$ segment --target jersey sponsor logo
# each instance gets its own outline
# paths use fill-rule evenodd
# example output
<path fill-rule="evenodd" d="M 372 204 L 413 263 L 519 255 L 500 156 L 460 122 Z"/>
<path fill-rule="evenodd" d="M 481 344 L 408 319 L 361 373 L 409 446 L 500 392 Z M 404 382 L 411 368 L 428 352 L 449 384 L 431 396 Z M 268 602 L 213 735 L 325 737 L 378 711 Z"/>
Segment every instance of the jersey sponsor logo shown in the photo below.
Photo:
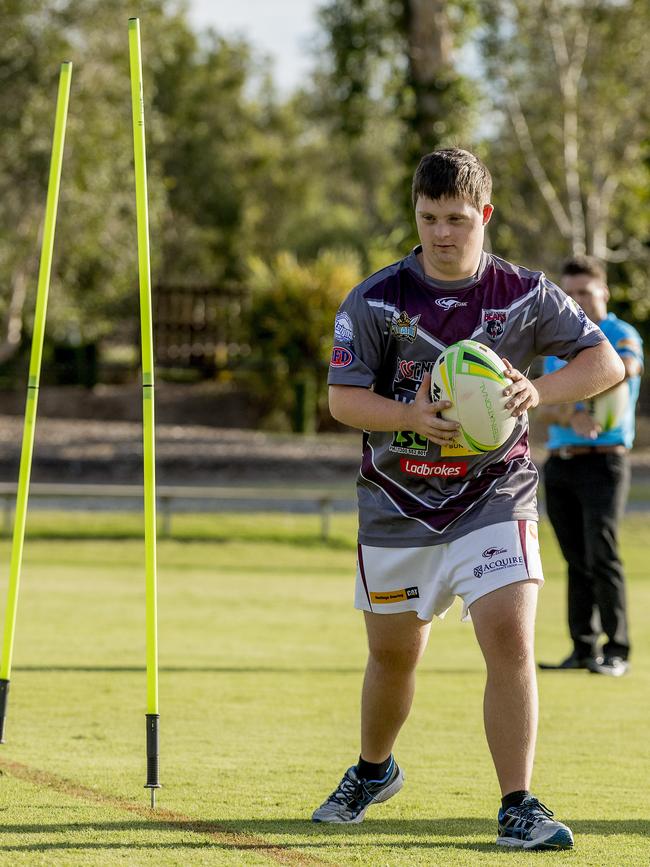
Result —
<path fill-rule="evenodd" d="M 503 335 L 508 315 L 508 311 L 504 309 L 482 309 L 482 327 L 489 338 L 494 341 Z"/>
<path fill-rule="evenodd" d="M 410 317 L 406 311 L 398 312 L 394 312 L 390 325 L 390 333 L 398 340 L 405 340 L 411 343 L 415 341 L 417 334 L 417 327 L 421 314 Z"/>
<path fill-rule="evenodd" d="M 422 382 L 425 374 L 433 369 L 434 361 L 418 361 L 410 360 L 398 357 L 396 367 L 396 371 L 393 383 L 395 385 L 406 380 L 418 383 Z"/>
<path fill-rule="evenodd" d="M 341 312 L 335 317 L 334 332 L 335 340 L 339 342 L 348 343 L 352 342 L 354 334 L 352 321 L 349 315 L 345 312 Z"/>
<path fill-rule="evenodd" d="M 413 431 L 395 431 L 393 437 L 393 439 L 389 447 L 390 451 L 395 453 L 423 457 L 427 456 L 429 445 L 429 440 L 425 437 Z"/>
<path fill-rule="evenodd" d="M 441 446 L 441 457 L 474 456 L 479 453 L 454 439 Z"/>
<path fill-rule="evenodd" d="M 479 578 L 487 574 L 513 568 L 521 565 L 525 565 L 523 556 L 514 556 L 493 560 L 485 564 L 480 564 L 474 567 L 473 571 L 474 577 Z"/>
<path fill-rule="evenodd" d="M 403 473 L 413 476 L 425 478 L 435 477 L 448 478 L 460 478 L 466 476 L 468 467 L 467 462 L 454 462 L 450 461 L 436 462 L 432 462 L 412 460 L 408 458 L 400 458 L 400 467 Z"/>
<path fill-rule="evenodd" d="M 507 549 L 491 547 L 483 551 L 482 556 L 487 559 L 491 559 L 500 554 L 507 552 Z"/>
<path fill-rule="evenodd" d="M 448 310 L 456 308 L 467 307 L 469 303 L 459 301 L 455 298 L 451 297 L 444 298 L 440 298 L 436 299 L 435 304 L 443 309 Z"/>
<path fill-rule="evenodd" d="M 416 586 L 401 589 L 377 592 L 370 592 L 370 601 L 374 604 L 392 604 L 414 598 L 419 598 L 419 588 Z"/>
<path fill-rule="evenodd" d="M 335 346 L 332 351 L 330 366 L 336 368 L 341 368 L 349 366 L 353 360 L 353 355 L 347 348 Z"/>

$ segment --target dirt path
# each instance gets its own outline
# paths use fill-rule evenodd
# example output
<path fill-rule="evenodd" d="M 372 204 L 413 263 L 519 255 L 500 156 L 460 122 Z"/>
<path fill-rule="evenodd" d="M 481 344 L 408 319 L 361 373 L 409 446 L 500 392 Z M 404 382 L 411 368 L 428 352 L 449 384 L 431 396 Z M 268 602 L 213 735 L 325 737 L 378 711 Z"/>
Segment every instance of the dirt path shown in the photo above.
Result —
<path fill-rule="evenodd" d="M 361 435 L 354 433 L 303 436 L 200 425 L 161 425 L 157 426 L 157 476 L 159 484 L 218 484 L 309 483 L 353 484 L 358 469 L 361 450 Z M 32 478 L 35 482 L 139 483 L 142 475 L 142 431 L 139 423 L 40 418 L 37 423 Z M 21 417 L 0 415 L 0 481 L 14 482 L 18 474 L 23 423 Z M 636 481 L 650 481 L 650 448 L 639 448 L 632 452 L 633 475 Z M 533 458 L 540 466 L 546 453 L 542 445 L 534 443 Z"/>

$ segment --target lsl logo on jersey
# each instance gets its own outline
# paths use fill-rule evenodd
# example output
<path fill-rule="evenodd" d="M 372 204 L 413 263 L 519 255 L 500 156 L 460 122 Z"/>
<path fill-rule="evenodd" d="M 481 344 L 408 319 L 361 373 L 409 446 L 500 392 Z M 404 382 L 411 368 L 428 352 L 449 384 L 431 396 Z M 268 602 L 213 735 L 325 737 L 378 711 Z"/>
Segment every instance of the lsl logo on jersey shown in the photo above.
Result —
<path fill-rule="evenodd" d="M 406 340 L 413 344 L 417 335 L 417 327 L 421 314 L 410 318 L 406 311 L 403 311 L 398 314 L 394 312 L 390 327 L 391 334 L 399 340 Z"/>

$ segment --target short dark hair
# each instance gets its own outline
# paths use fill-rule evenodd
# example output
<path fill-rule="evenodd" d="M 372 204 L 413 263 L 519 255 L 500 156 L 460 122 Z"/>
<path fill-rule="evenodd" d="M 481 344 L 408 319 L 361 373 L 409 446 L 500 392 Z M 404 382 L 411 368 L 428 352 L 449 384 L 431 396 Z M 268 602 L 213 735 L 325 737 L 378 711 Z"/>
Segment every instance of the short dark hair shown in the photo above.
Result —
<path fill-rule="evenodd" d="M 583 274 L 593 277 L 600 280 L 606 284 L 607 277 L 605 268 L 600 260 L 592 256 L 582 255 L 577 255 L 566 261 L 562 267 L 561 276 L 571 276 Z"/>
<path fill-rule="evenodd" d="M 436 150 L 424 156 L 421 160 L 414 175 L 412 187 L 412 199 L 414 207 L 419 196 L 435 200 L 445 198 L 461 198 L 467 200 L 480 212 L 489 203 L 492 190 L 492 179 L 487 167 L 473 154 L 465 150 L 454 148 Z"/>

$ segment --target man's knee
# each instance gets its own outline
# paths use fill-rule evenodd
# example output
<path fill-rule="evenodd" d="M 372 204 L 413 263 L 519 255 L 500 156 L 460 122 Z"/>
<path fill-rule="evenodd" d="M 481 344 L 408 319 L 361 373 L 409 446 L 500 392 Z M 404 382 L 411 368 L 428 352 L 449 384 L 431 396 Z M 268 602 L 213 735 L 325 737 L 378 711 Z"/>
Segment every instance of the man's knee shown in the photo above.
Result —
<path fill-rule="evenodd" d="M 483 637 L 482 646 L 486 656 L 494 657 L 502 663 L 521 664 L 534 655 L 534 636 L 531 630 L 516 617 L 505 617 L 493 621 Z"/>
<path fill-rule="evenodd" d="M 366 622 L 369 652 L 369 663 L 381 668 L 387 672 L 408 673 L 415 668 L 426 647 L 430 625 L 418 619 L 413 611 L 394 615 L 382 615 L 366 613 Z"/>
<path fill-rule="evenodd" d="M 421 655 L 419 648 L 415 646 L 398 646 L 389 644 L 378 643 L 369 645 L 369 662 L 387 672 L 400 673 L 408 673 L 414 670 L 416 667 Z"/>
<path fill-rule="evenodd" d="M 476 634 L 488 667 L 493 661 L 501 667 L 517 667 L 534 658 L 534 608 L 519 604 L 494 605 L 494 599 L 488 602 L 488 607 L 479 612 L 473 612 L 476 605 L 471 608 Z M 513 592 L 519 593 L 521 588 L 515 587 Z"/>

